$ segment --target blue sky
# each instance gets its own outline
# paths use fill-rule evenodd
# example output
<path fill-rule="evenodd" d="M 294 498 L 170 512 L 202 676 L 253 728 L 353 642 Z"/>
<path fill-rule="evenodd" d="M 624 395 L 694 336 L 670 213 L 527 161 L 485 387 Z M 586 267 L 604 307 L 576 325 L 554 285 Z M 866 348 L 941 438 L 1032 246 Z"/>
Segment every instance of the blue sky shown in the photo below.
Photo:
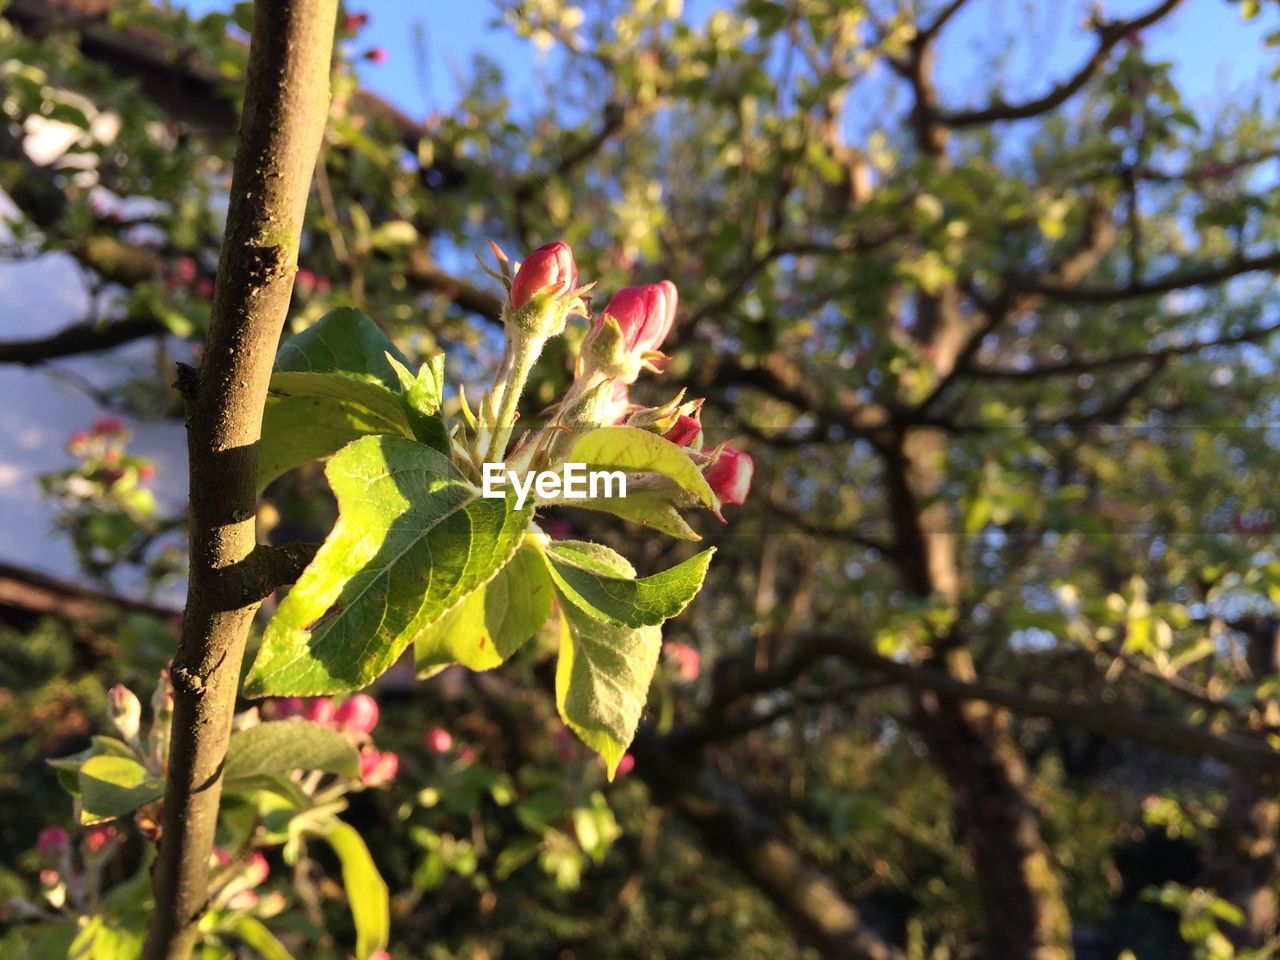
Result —
<path fill-rule="evenodd" d="M 544 66 L 533 46 L 496 23 L 503 6 L 494 0 L 352 0 L 349 10 L 369 13 L 371 22 L 352 46 L 353 52 L 380 45 L 389 54 L 385 64 L 360 63 L 362 81 L 413 117 L 448 109 L 457 99 L 460 75 L 467 73 L 473 52 L 482 51 L 504 64 L 511 85 L 526 86 L 535 82 Z M 1076 64 L 1089 43 L 1079 26 L 1089 6 L 1084 0 L 973 0 L 948 28 L 940 53 L 944 86 L 953 101 L 964 102 L 964 90 L 984 84 L 983 51 L 993 52 L 990 25 L 1018 23 L 1024 36 L 1011 50 L 1006 65 L 1012 93 L 1034 94 L 1037 82 L 1045 83 L 1045 68 L 1059 76 Z M 1280 51 L 1263 49 L 1262 35 L 1280 27 L 1280 10 L 1270 4 L 1256 22 L 1243 23 L 1237 5 L 1224 0 L 1187 0 L 1180 9 L 1145 37 L 1153 57 L 1174 61 L 1177 81 L 1193 105 L 1203 105 L 1251 90 L 1279 59 Z M 1127 16 L 1147 9 L 1154 0 L 1107 0 L 1103 6 L 1109 16 Z M 686 13 L 697 22 L 721 4 L 714 0 L 686 0 Z M 228 8 L 230 0 L 186 0 L 184 5 L 195 12 Z"/>

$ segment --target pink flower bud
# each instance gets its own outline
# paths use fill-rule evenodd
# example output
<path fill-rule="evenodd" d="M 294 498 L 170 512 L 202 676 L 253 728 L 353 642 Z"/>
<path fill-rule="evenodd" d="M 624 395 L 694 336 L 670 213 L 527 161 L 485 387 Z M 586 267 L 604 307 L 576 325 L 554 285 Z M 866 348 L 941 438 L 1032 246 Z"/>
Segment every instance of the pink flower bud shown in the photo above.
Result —
<path fill-rule="evenodd" d="M 141 722 L 141 703 L 135 694 L 123 685 L 117 684 L 109 689 L 107 696 L 109 718 L 115 727 L 126 740 L 133 740 L 138 736 Z"/>
<path fill-rule="evenodd" d="M 381 64 L 387 62 L 388 58 L 388 53 L 384 47 L 376 46 L 368 50 L 364 55 L 365 59 L 376 64 Z"/>
<path fill-rule="evenodd" d="M 665 438 L 678 446 L 685 447 L 694 443 L 702 433 L 702 426 L 696 418 L 681 414 L 674 425 L 664 434 Z"/>
<path fill-rule="evenodd" d="M 89 434 L 84 431 L 76 431 L 71 434 L 67 446 L 68 452 L 76 455 L 80 455 L 90 440 Z"/>
<path fill-rule="evenodd" d="M 338 708 L 333 718 L 337 726 L 352 734 L 365 735 L 370 734 L 379 721 L 379 709 L 375 700 L 366 694 L 357 694 L 345 700 Z"/>
<path fill-rule="evenodd" d="M 295 285 L 304 295 L 309 293 L 316 287 L 316 276 L 314 272 L 306 268 L 301 268 L 297 270 L 295 277 Z"/>
<path fill-rule="evenodd" d="M 50 826 L 40 832 L 37 839 L 37 850 L 40 856 L 47 860 L 53 860 L 63 855 L 70 847 L 70 839 L 66 830 L 58 826 Z"/>
<path fill-rule="evenodd" d="M 274 700 L 272 704 L 272 718 L 282 720 L 297 716 L 301 716 L 304 710 L 304 701 L 296 696 Z"/>
<path fill-rule="evenodd" d="M 306 702 L 302 714 L 303 718 L 313 723 L 328 725 L 335 717 L 335 710 L 332 700 L 326 697 L 319 697 Z"/>
<path fill-rule="evenodd" d="M 520 310 L 539 294 L 561 297 L 576 288 L 578 281 L 578 270 L 570 247 L 562 241 L 554 241 L 535 250 L 522 262 L 513 279 L 510 292 L 510 305 L 513 310 Z"/>
<path fill-rule="evenodd" d="M 246 883 L 250 886 L 257 886 L 265 881 L 269 875 L 270 871 L 269 865 L 264 855 L 258 851 L 254 851 L 251 856 L 246 866 L 244 876 Z"/>
<path fill-rule="evenodd" d="M 235 859 L 231 853 L 223 848 L 215 845 L 212 849 L 211 854 L 211 858 L 217 867 L 225 869 L 234 863 Z"/>
<path fill-rule="evenodd" d="M 45 868 L 40 870 L 39 875 L 39 879 L 42 887 L 47 888 L 57 887 L 62 881 L 62 877 L 58 870 L 50 868 Z"/>
<path fill-rule="evenodd" d="M 635 765 L 635 759 L 629 752 L 620 759 L 615 771 L 615 778 L 624 776 L 633 770 Z"/>
<path fill-rule="evenodd" d="M 365 750 L 360 756 L 361 779 L 367 786 L 379 786 L 389 783 L 395 779 L 398 773 L 399 765 L 399 756 L 393 752 L 382 752 L 375 750 Z"/>
<path fill-rule="evenodd" d="M 246 889 L 237 892 L 227 900 L 226 907 L 231 910 L 251 910 L 258 905 L 259 899 L 258 895 L 252 890 Z"/>
<path fill-rule="evenodd" d="M 370 21 L 370 14 L 366 13 L 357 13 L 355 14 L 348 14 L 344 17 L 343 24 L 344 31 L 348 33 L 355 33 L 366 26 Z"/>
<path fill-rule="evenodd" d="M 608 400 L 601 414 L 601 422 L 605 424 L 617 424 L 622 422 L 626 417 L 631 404 L 628 384 L 619 380 L 613 382 Z"/>
<path fill-rule="evenodd" d="M 704 476 L 713 491 L 722 503 L 731 504 L 744 504 L 749 492 L 754 468 L 753 459 L 744 452 L 731 447 L 725 447 L 715 462 L 706 469 Z"/>
<path fill-rule="evenodd" d="M 678 298 L 675 286 L 669 280 L 656 284 L 624 288 L 616 293 L 602 314 L 612 317 L 618 324 L 622 332 L 625 349 L 630 353 L 643 353 L 657 350 L 666 338 L 674 323 Z"/>
<path fill-rule="evenodd" d="M 689 645 L 681 643 L 669 643 L 667 647 L 667 651 L 675 662 L 680 676 L 685 682 L 691 682 L 697 679 L 700 673 L 700 653 Z"/>
<path fill-rule="evenodd" d="M 189 284 L 194 280 L 197 274 L 197 265 L 195 259 L 189 256 L 181 256 L 174 261 L 171 276 L 171 286 L 177 286 Z"/>
<path fill-rule="evenodd" d="M 100 855 L 118 840 L 119 831 L 112 824 L 100 824 L 87 828 L 84 833 L 83 842 L 86 850 L 92 855 Z"/>
<path fill-rule="evenodd" d="M 437 754 L 448 753 L 453 747 L 453 738 L 448 731 L 440 727 L 435 727 L 428 730 L 425 735 L 425 743 L 428 750 Z"/>
<path fill-rule="evenodd" d="M 97 418 L 92 425 L 91 431 L 93 435 L 98 436 L 117 435 L 123 433 L 125 429 L 123 421 L 120 417 L 114 416 Z"/>
<path fill-rule="evenodd" d="M 203 299 L 211 299 L 213 295 L 215 287 L 214 280 L 208 277 L 202 277 L 195 282 L 194 289 L 197 296 Z"/>
<path fill-rule="evenodd" d="M 147 463 L 137 466 L 137 471 L 139 479 L 144 482 L 154 478 L 156 471 L 154 465 Z"/>

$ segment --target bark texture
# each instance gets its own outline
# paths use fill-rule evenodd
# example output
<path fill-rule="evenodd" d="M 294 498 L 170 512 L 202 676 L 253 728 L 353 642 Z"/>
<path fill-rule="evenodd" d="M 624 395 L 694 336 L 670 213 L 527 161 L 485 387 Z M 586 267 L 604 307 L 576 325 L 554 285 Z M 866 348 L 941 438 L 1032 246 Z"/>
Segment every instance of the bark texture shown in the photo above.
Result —
<path fill-rule="evenodd" d="M 255 553 L 256 472 L 261 420 L 272 363 L 291 296 L 305 206 L 327 115 L 330 63 L 336 19 L 337 0 L 257 0 L 242 122 L 234 166 L 228 220 L 201 370 L 180 372 L 179 387 L 186 397 L 190 472 L 190 569 L 184 625 L 172 668 L 175 697 L 172 740 L 160 846 L 153 877 L 155 905 L 144 953 L 145 960 L 177 960 L 190 956 L 207 896 L 208 865 L 220 799 L 221 779 L 247 634 L 262 594 L 244 588 L 266 557 Z"/>

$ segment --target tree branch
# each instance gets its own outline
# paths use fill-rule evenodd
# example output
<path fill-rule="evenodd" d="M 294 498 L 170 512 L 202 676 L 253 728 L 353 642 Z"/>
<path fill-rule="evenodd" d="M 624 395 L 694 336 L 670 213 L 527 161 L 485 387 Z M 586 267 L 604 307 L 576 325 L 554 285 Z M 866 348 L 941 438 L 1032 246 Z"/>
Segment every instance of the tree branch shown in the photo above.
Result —
<path fill-rule="evenodd" d="M 131 319 L 105 324 L 83 323 L 71 325 L 47 337 L 13 341 L 0 342 L 0 364 L 15 364 L 33 366 L 59 358 L 103 351 L 137 340 L 167 334 L 167 328 L 158 321 L 147 319 Z"/>
<path fill-rule="evenodd" d="M 868 926 L 858 911 L 831 881 L 786 841 L 774 822 L 759 811 L 749 796 L 713 771 L 704 761 L 664 748 L 663 740 L 643 730 L 631 747 L 636 759 L 636 769 L 658 801 L 674 808 L 696 828 L 707 850 L 738 867 L 773 903 L 786 920 L 804 932 L 814 943 L 823 957 L 844 960 L 902 960 L 903 954 Z"/>
<path fill-rule="evenodd" d="M 1130 351 L 1093 358 L 1074 358 L 1057 362 L 1046 362 L 1023 368 L 995 367 L 970 367 L 965 375 L 983 379 L 1000 379 L 1011 380 L 1038 379 L 1048 376 L 1068 375 L 1091 372 L 1105 368 L 1166 360 L 1197 353 L 1210 348 L 1255 342 L 1280 331 L 1280 320 L 1258 328 L 1208 341 L 1199 341 L 1153 350 Z"/>
<path fill-rule="evenodd" d="M 1071 76 L 1057 84 L 1042 96 L 1016 103 L 997 98 L 986 107 L 972 110 L 956 110 L 936 109 L 932 118 L 947 127 L 958 128 L 986 125 L 994 122 L 1033 118 L 1054 109 L 1069 99 L 1097 75 L 1104 65 L 1110 52 L 1131 34 L 1152 25 L 1170 14 L 1183 0 L 1164 0 L 1145 14 L 1131 19 L 1094 23 L 1097 43 L 1091 55 Z"/>
<path fill-rule="evenodd" d="M 1191 268 L 1172 273 L 1154 281 L 1132 283 L 1123 287 L 1085 287 L 1038 278 L 1013 278 L 1010 283 L 1011 292 L 1049 297 L 1064 302 L 1089 303 L 1112 303 L 1197 287 L 1217 284 L 1252 272 L 1280 270 L 1280 250 L 1254 257 L 1243 257 L 1217 265 Z"/>
<path fill-rule="evenodd" d="M 207 899 L 208 863 L 216 825 L 224 763 L 246 640 L 258 601 L 224 610 L 227 574 L 255 554 L 257 448 L 272 363 L 292 293 L 305 206 L 326 119 L 337 0 L 257 0 L 240 137 L 234 164 L 226 231 L 201 371 L 186 381 L 191 516 L 188 594 L 182 633 L 172 667 L 175 691 L 172 737 L 159 852 L 153 874 L 154 906 L 143 960 L 185 960 L 190 956 Z"/>

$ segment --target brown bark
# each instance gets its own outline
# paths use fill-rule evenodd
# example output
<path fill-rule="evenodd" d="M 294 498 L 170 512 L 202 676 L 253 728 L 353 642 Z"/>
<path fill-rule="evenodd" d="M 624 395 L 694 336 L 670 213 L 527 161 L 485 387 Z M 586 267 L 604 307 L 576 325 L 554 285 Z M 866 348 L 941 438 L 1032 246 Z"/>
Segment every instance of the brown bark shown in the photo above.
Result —
<path fill-rule="evenodd" d="M 307 196 L 327 114 L 329 69 L 336 19 L 336 0 L 259 0 L 256 6 L 242 124 L 234 166 L 227 225 L 202 368 L 178 378 L 187 402 L 191 516 L 188 595 L 183 629 L 171 671 L 175 689 L 173 731 L 159 853 L 153 876 L 155 906 L 144 952 L 145 960 L 182 960 L 190 955 L 207 898 L 208 862 L 218 813 L 221 779 L 246 639 L 262 593 L 247 588 L 267 561 L 255 542 L 257 447 L 271 366 L 290 299 Z"/>
<path fill-rule="evenodd" d="M 1213 836 L 1205 871 L 1207 884 L 1217 895 L 1242 909 L 1246 922 L 1241 926 L 1223 928 L 1238 949 L 1257 948 L 1274 941 L 1280 929 L 1280 909 L 1275 888 L 1280 875 L 1280 776 L 1246 768 L 1233 768 L 1227 782 L 1228 802 Z M 1248 641 L 1247 663 L 1255 681 L 1280 670 L 1280 639 L 1275 622 L 1264 620 L 1256 624 Z M 1265 721 L 1270 724 L 1280 720 L 1280 704 L 1267 703 Z"/>
<path fill-rule="evenodd" d="M 858 909 L 844 897 L 834 883 L 785 840 L 778 828 L 740 788 L 711 771 L 697 750 L 691 755 L 664 748 L 659 738 L 642 733 L 633 745 L 637 771 L 658 802 L 673 808 L 695 827 L 706 850 L 736 867 L 772 902 L 782 917 L 825 957 L 836 960 L 902 960 L 904 954 L 867 926 Z"/>
<path fill-rule="evenodd" d="M 954 700 L 928 691 L 917 697 L 915 717 L 921 736 L 952 790 L 959 829 L 969 846 L 986 921 L 988 955 L 1014 960 L 1068 960 L 1072 955 L 1069 916 L 1049 852 L 1040 832 L 1039 813 L 1029 794 L 1028 771 L 1010 734 L 1008 714 L 984 702 Z M 961 594 L 961 579 L 956 550 L 957 540 L 948 506 L 940 496 L 947 440 L 939 430 L 909 429 L 885 454 L 896 543 L 894 557 L 905 586 L 920 597 L 939 596 L 956 608 Z M 934 651 L 938 667 L 955 680 L 971 682 L 976 678 L 972 658 L 958 630 L 938 638 Z M 945 300 L 931 305 L 934 338 L 951 323 Z"/>

